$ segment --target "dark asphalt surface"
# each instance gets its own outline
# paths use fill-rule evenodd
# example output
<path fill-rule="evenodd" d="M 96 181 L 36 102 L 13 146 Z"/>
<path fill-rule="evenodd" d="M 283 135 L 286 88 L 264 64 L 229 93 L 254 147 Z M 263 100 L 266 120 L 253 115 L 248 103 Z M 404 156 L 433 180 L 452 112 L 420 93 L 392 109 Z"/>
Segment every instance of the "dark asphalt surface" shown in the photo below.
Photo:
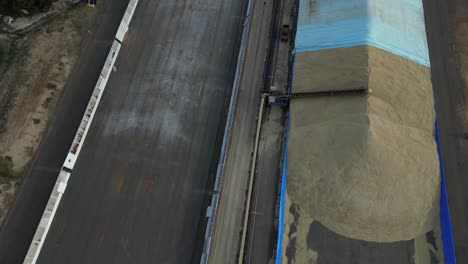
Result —
<path fill-rule="evenodd" d="M 211 171 L 217 163 L 215 138 L 221 130 L 224 111 L 224 104 L 230 90 L 237 57 L 244 1 L 222 0 L 188 1 L 184 0 L 168 1 L 140 0 L 127 39 L 124 43 L 116 63 L 117 71 L 112 74 L 63 198 L 37 263 L 183 263 L 198 262 L 202 246 L 199 237 L 204 235 L 205 226 L 198 224 L 204 220 L 205 202 Z"/>
<path fill-rule="evenodd" d="M 285 120 L 282 109 L 278 106 L 266 107 L 262 128 L 262 131 L 259 146 L 258 160 L 256 168 L 256 175 L 253 189 L 251 210 L 249 220 L 246 249 L 245 263 L 255 264 L 258 263 L 267 263 L 274 258 L 274 254 L 277 240 L 277 232 L 275 224 L 277 218 L 277 214 L 276 210 L 278 197 L 279 187 L 278 181 L 281 176 L 281 159 L 284 134 L 283 132 Z"/>
<path fill-rule="evenodd" d="M 282 149 L 284 133 L 283 132 L 285 121 L 282 115 L 283 110 L 278 106 L 267 106 L 265 109 L 264 119 L 262 122 L 262 130 L 259 144 L 258 157 L 253 189 L 250 214 L 247 233 L 245 255 L 244 262 L 248 264 L 267 263 L 274 259 L 274 253 L 276 248 L 277 236 L 277 225 L 276 221 L 277 217 L 277 205 L 279 189 L 279 183 L 281 176 Z M 266 63 L 264 69 L 263 89 L 268 89 L 274 80 L 278 61 L 278 54 L 280 42 L 279 37 L 279 31 L 282 27 L 283 22 L 283 12 L 290 14 L 290 9 L 283 10 L 287 0 L 271 0 L 272 9 L 267 11 L 272 12 L 269 26 L 270 34 L 268 41 L 268 52 L 266 55 Z M 280 67 L 287 68 L 287 65 L 280 65 Z"/>
<path fill-rule="evenodd" d="M 317 221 L 313 221 L 309 228 L 307 239 L 307 248 L 317 252 L 317 263 L 322 264 L 326 263 L 341 264 L 405 264 L 414 264 L 414 254 L 415 248 L 413 240 L 409 241 L 402 241 L 391 243 L 377 243 L 351 239 L 337 234 L 331 231 L 322 225 Z M 285 253 L 289 258 L 289 255 L 295 253 L 288 248 Z"/>
<path fill-rule="evenodd" d="M 466 30 L 456 32 L 456 26 L 458 22 L 468 21 L 468 17 L 459 12 L 468 8 L 468 1 L 454 0 L 436 1 L 424 0 L 425 15 L 432 72 L 432 79 L 438 118 L 441 148 L 444 164 L 449 204 L 451 216 L 457 263 L 468 263 L 468 193 L 466 189 L 468 185 L 468 142 L 463 137 L 463 133 L 468 133 L 462 129 L 463 118 L 458 110 L 467 106 L 466 97 L 468 90 L 463 81 L 463 75 L 458 70 L 457 65 L 456 50 L 466 49 L 466 47 L 458 47 L 454 40 L 456 34 L 467 34 Z"/>
<path fill-rule="evenodd" d="M 354 239 L 349 238 L 336 233 L 327 228 L 317 221 L 312 221 L 309 225 L 308 230 L 298 230 L 301 209 L 297 204 L 293 203 L 290 207 L 285 208 L 293 221 L 289 227 L 287 248 L 283 253 L 283 261 L 290 263 L 299 263 L 306 259 L 296 259 L 297 256 L 304 256 L 307 250 L 312 257 L 312 252 L 316 252 L 316 264 L 424 264 L 439 264 L 438 256 L 442 254 L 440 246 L 435 239 L 435 232 L 431 231 L 418 238 L 425 246 L 419 249 L 415 240 L 401 241 L 386 243 L 372 242 Z M 296 247 L 298 238 L 297 232 L 301 232 L 305 233 L 306 243 L 300 242 L 300 248 Z M 299 248 L 302 252 L 296 252 Z"/>
<path fill-rule="evenodd" d="M 115 34 L 127 4 L 129 0 L 102 0 L 97 8 L 99 15 L 95 22 L 95 27 L 89 29 L 90 34 L 84 38 L 79 60 L 73 70 L 57 109 L 56 117 L 51 122 L 44 138 L 25 176 L 23 184 L 20 188 L 16 199 L 11 210 L 2 227 L 0 234 L 0 264 L 15 264 L 22 263 L 30 244 L 59 172 L 70 146 L 82 116 L 105 60 Z"/>

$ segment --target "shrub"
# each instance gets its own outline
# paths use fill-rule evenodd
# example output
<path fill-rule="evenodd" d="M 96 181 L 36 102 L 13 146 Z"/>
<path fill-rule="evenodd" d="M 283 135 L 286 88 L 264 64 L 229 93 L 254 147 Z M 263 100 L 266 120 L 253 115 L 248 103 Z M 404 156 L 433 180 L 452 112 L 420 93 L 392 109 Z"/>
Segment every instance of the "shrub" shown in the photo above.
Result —
<path fill-rule="evenodd" d="M 13 171 L 13 162 L 10 156 L 0 156 L 0 180 L 7 179 L 9 179 L 15 177 L 15 173 Z"/>
<path fill-rule="evenodd" d="M 39 12 L 48 9 L 55 0 L 0 0 L 0 13 L 4 15 L 17 15 L 20 9 L 22 9 L 26 10 L 31 13 Z"/>

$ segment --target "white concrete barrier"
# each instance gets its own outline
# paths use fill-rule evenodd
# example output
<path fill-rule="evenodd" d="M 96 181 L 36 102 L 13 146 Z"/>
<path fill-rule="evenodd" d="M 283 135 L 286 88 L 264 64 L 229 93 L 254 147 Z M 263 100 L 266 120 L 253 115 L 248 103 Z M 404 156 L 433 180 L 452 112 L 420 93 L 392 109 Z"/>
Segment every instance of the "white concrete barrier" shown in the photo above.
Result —
<path fill-rule="evenodd" d="M 139 0 L 130 0 L 130 1 L 127 8 L 120 25 L 115 38 L 121 43 L 123 42 L 125 35 L 128 30 L 128 28 L 134 13 Z"/>
<path fill-rule="evenodd" d="M 113 44 L 104 65 L 90 100 L 88 104 L 81 122 L 63 166 L 69 170 L 73 170 L 76 160 L 80 152 L 86 136 L 92 122 L 95 113 L 106 85 L 111 73 L 117 56 L 120 50 L 121 44 L 114 40 Z"/>
<path fill-rule="evenodd" d="M 23 263 L 36 263 L 38 257 L 53 219 L 55 215 L 57 209 L 62 196 L 65 190 L 70 174 L 71 173 L 61 170 L 51 195 L 48 202 L 45 210 L 38 226 L 32 242 Z"/>
<path fill-rule="evenodd" d="M 53 220 L 61 199 L 66 189 L 67 183 L 82 147 L 98 106 L 116 60 L 129 25 L 136 8 L 139 0 L 130 0 L 117 32 L 113 43 L 102 70 L 87 107 L 66 159 L 60 172 L 53 190 L 47 204 L 30 246 L 23 262 L 25 264 L 35 264 L 38 258 L 47 235 L 49 229 L 52 224 Z"/>

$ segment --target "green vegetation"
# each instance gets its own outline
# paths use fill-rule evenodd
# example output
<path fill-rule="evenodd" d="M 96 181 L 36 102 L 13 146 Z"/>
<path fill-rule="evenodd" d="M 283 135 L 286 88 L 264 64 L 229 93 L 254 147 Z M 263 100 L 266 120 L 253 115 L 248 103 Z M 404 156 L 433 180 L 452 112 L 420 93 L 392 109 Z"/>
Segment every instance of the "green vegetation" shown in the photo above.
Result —
<path fill-rule="evenodd" d="M 16 45 L 12 42 L 14 41 L 7 36 L 5 35 L 0 35 L 0 78 L 1 78 L 4 72 L 8 67 L 11 64 L 12 60 L 11 54 L 14 55 L 16 50 L 15 51 Z"/>
<path fill-rule="evenodd" d="M 14 62 L 14 60 L 16 57 L 18 49 L 18 44 L 16 40 L 14 39 L 10 39 L 9 42 L 10 44 L 7 57 L 6 60 L 4 71 Z M 1 37 L 0 40 L 1 42 Z"/>
<path fill-rule="evenodd" d="M 43 102 L 42 106 L 45 108 L 47 108 L 52 100 L 52 97 L 47 97 L 49 98 L 45 98 L 47 99 Z"/>
<path fill-rule="evenodd" d="M 3 15 L 17 16 L 19 14 L 19 10 L 23 9 L 28 11 L 29 13 L 33 13 L 42 11 L 48 9 L 50 6 L 55 0 L 0 0 L 0 13 Z"/>
<path fill-rule="evenodd" d="M 16 177 L 16 175 L 13 170 L 13 162 L 11 157 L 9 156 L 0 156 L 0 182 L 2 182 L 6 180 L 9 180 Z"/>
<path fill-rule="evenodd" d="M 52 83 L 48 83 L 47 86 L 48 89 L 51 90 L 55 90 L 57 87 L 58 86 Z"/>

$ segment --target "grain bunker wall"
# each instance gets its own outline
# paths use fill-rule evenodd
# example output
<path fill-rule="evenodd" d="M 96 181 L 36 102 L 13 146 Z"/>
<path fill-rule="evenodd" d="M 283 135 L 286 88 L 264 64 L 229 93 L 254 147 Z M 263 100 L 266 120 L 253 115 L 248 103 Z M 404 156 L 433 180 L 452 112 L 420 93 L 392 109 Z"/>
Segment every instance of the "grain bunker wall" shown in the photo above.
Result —
<path fill-rule="evenodd" d="M 368 88 L 371 92 L 366 95 L 344 95 L 297 99 L 290 102 L 289 126 L 284 174 L 286 181 L 286 190 L 282 194 L 282 213 L 279 223 L 285 223 L 280 228 L 277 262 L 315 263 L 320 254 L 315 251 L 310 232 L 318 225 L 340 236 L 357 241 L 376 242 L 379 246 L 394 243 L 395 247 L 411 247 L 410 241 L 434 231 L 440 223 L 446 263 L 454 263 L 454 258 L 447 247 L 452 239 L 444 185 L 440 186 L 443 169 L 437 149 L 434 103 L 430 75 L 430 68 L 422 4 L 422 0 L 300 0 L 294 56 L 294 74 L 291 88 L 293 92 L 333 91 Z"/>

